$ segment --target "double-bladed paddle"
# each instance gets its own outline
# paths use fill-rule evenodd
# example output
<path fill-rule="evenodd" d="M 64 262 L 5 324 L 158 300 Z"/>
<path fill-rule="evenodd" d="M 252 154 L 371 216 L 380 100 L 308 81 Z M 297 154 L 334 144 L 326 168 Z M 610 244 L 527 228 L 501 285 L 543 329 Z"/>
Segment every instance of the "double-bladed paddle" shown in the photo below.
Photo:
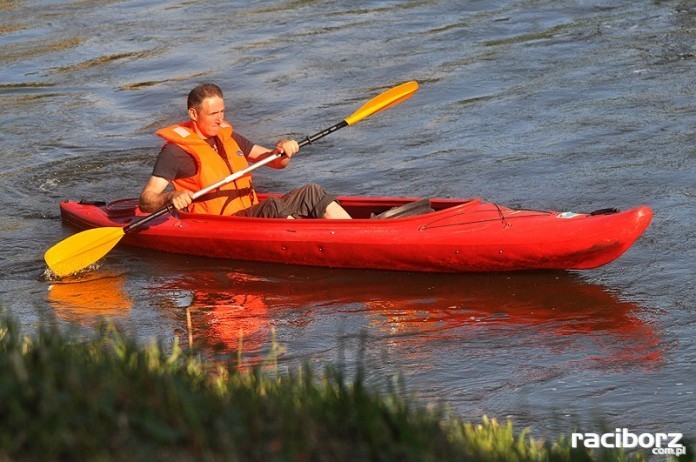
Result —
<path fill-rule="evenodd" d="M 44 256 L 45 261 L 52 272 L 60 277 L 66 276 L 83 269 L 99 260 L 109 252 L 121 239 L 124 235 L 137 229 L 149 222 L 165 214 L 173 212 L 175 208 L 171 203 L 157 211 L 123 227 L 105 227 L 92 229 L 81 232 L 65 239 L 48 249 Z M 392 88 L 371 99 L 350 116 L 338 123 L 299 142 L 300 147 L 310 144 L 329 134 L 346 126 L 351 125 L 371 115 L 386 109 L 411 97 L 418 89 L 417 82 L 411 81 Z M 240 171 L 236 172 L 209 186 L 193 194 L 194 200 L 245 175 L 253 170 L 282 156 L 282 153 L 274 151 L 271 155 L 259 161 Z"/>

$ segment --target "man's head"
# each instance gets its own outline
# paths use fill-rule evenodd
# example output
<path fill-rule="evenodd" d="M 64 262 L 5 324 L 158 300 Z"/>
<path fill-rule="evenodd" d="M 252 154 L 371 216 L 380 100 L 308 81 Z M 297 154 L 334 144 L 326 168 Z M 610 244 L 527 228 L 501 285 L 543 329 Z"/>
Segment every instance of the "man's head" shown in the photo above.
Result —
<path fill-rule="evenodd" d="M 189 93 L 187 103 L 189 117 L 194 121 L 194 126 L 199 135 L 206 139 L 217 135 L 220 125 L 224 119 L 224 114 L 225 108 L 222 91 L 217 85 L 210 83 L 205 83 L 197 86 Z"/>

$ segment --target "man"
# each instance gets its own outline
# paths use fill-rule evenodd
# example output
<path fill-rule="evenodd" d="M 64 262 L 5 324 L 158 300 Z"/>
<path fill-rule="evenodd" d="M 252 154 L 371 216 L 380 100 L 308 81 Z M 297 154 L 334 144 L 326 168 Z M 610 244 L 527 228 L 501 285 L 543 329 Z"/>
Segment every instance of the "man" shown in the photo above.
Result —
<path fill-rule="evenodd" d="M 215 84 L 207 83 L 199 85 L 189 93 L 187 102 L 189 121 L 161 129 L 156 133 L 167 141 L 156 161 L 152 175 L 144 187 L 139 200 L 140 209 L 145 212 L 153 212 L 170 203 L 178 210 L 184 209 L 196 213 L 273 218 L 322 218 L 345 219 L 351 218 L 332 196 L 315 184 L 310 184 L 294 190 L 280 198 L 270 198 L 259 202 L 248 174 L 193 201 L 193 193 L 271 155 L 274 151 L 253 143 L 234 131 L 231 125 L 224 120 L 225 107 L 222 90 Z M 273 168 L 282 169 L 288 165 L 292 156 L 300 150 L 296 140 L 279 140 L 275 149 L 285 155 L 267 164 Z M 170 183 L 175 187 L 173 191 L 166 190 Z"/>

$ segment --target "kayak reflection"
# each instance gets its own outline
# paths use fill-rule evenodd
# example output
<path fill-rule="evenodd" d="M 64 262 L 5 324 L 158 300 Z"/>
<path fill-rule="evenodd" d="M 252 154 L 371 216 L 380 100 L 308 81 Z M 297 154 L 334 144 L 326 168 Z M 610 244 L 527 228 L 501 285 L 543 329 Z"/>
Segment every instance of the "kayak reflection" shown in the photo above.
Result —
<path fill-rule="evenodd" d="M 265 294 L 247 290 L 247 285 L 254 282 L 253 277 L 242 273 L 191 269 L 191 271 L 160 286 L 150 288 L 161 294 L 168 293 L 172 296 L 166 304 L 168 308 L 179 313 L 178 319 L 186 319 L 185 324 L 177 331 L 181 345 L 192 342 L 194 347 L 201 351 L 216 355 L 234 353 L 231 359 L 237 361 L 237 366 L 240 370 L 249 368 L 261 363 L 268 354 L 272 341 L 272 327 Z"/>
<path fill-rule="evenodd" d="M 47 300 L 53 307 L 58 318 L 70 322 L 86 325 L 91 325 L 101 318 L 106 317 L 113 319 L 127 316 L 129 311 L 132 307 L 132 301 L 125 289 L 126 281 L 126 275 L 105 271 L 89 273 L 79 278 L 65 279 L 58 281 L 52 282 L 48 289 Z"/>
<path fill-rule="evenodd" d="M 594 338 L 598 347 L 587 353 L 595 362 L 635 362 L 645 365 L 661 363 L 660 338 L 651 324 L 643 319 L 646 310 L 599 285 L 588 283 L 575 274 L 567 272 L 451 275 L 349 270 L 329 270 L 316 268 L 245 263 L 230 270 L 212 270 L 208 267 L 190 271 L 167 287 L 191 291 L 191 312 L 197 341 L 231 351 L 237 350 L 241 338 L 245 352 L 259 352 L 271 338 L 271 327 L 276 322 L 290 328 L 304 329 L 321 316 L 336 316 L 336 310 L 354 312 L 365 317 L 370 336 L 399 338 L 399 342 L 426 343 L 452 335 L 465 337 L 480 332 L 528 328 L 537 336 L 558 338 L 571 337 L 559 343 L 573 349 L 573 338 Z"/>
<path fill-rule="evenodd" d="M 238 293 L 233 290 L 221 290 L 209 286 L 204 289 L 196 290 L 193 295 L 192 302 L 190 307 L 193 325 L 193 332 L 198 333 L 196 326 L 203 322 L 206 330 L 203 337 L 211 346 L 221 346 L 226 350 L 240 350 L 252 354 L 258 352 L 270 339 L 269 335 L 270 323 L 268 315 L 268 308 L 263 295 L 250 293 Z"/>

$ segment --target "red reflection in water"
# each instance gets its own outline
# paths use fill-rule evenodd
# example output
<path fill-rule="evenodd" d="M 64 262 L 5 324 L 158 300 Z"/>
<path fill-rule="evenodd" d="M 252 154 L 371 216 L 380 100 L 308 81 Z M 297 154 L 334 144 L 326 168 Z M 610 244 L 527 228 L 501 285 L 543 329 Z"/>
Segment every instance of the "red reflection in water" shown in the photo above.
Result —
<path fill-rule="evenodd" d="M 191 294 L 187 307 L 191 315 L 193 336 L 198 346 L 226 352 L 241 350 L 254 361 L 261 359 L 263 348 L 270 344 L 273 320 L 290 318 L 287 310 L 298 310 L 299 315 L 293 326 L 300 328 L 312 323 L 320 307 L 324 317 L 329 307 L 366 316 L 372 336 L 383 337 L 398 336 L 399 340 L 426 352 L 432 340 L 465 339 L 478 334 L 494 336 L 515 335 L 523 330 L 541 343 L 561 349 L 586 348 L 589 342 L 594 346 L 582 355 L 596 365 L 653 367 L 664 361 L 659 336 L 652 324 L 644 319 L 647 310 L 614 294 L 602 286 L 585 282 L 575 273 L 531 273 L 454 275 L 320 269 L 278 265 L 247 264 L 232 271 L 193 267 L 154 290 L 171 290 Z M 133 302 L 125 290 L 126 276 L 99 270 L 76 279 L 59 281 L 50 285 L 47 298 L 61 319 L 88 325 L 100 317 L 127 316 Z M 172 310 L 181 310 L 178 302 Z M 182 326 L 182 332 L 188 332 L 188 326 Z"/>
<path fill-rule="evenodd" d="M 265 294 L 246 291 L 246 285 L 254 282 L 253 276 L 243 274 L 212 271 L 196 271 L 154 289 L 190 293 L 190 302 L 185 308 L 190 312 L 191 326 L 186 326 L 198 348 L 208 348 L 218 352 L 244 352 L 246 356 L 238 367 L 249 367 L 261 361 L 260 352 L 263 346 L 271 342 L 271 326 Z"/>
<path fill-rule="evenodd" d="M 506 330 L 514 334 L 517 329 L 528 328 L 546 339 L 561 339 L 570 336 L 590 338 L 598 345 L 587 358 L 595 362 L 651 366 L 663 361 L 659 337 L 652 324 L 642 319 L 645 310 L 634 303 L 625 301 L 601 286 L 587 283 L 574 273 L 533 273 L 446 275 L 340 270 L 246 264 L 234 272 L 203 270 L 193 271 L 164 288 L 190 291 L 193 296 L 190 308 L 197 340 L 209 345 L 221 344 L 222 348 L 230 351 L 237 350 L 241 338 L 245 351 L 257 351 L 265 343 L 270 341 L 272 319 L 288 317 L 284 310 L 303 308 L 304 323 L 311 323 L 313 307 L 333 307 L 366 313 L 374 336 L 398 335 L 402 342 L 422 343 L 424 348 L 435 338 L 479 332 Z"/>
<path fill-rule="evenodd" d="M 212 344 L 222 343 L 226 349 L 232 350 L 241 347 L 246 351 L 259 349 L 267 340 L 266 335 L 259 336 L 258 334 L 266 334 L 269 329 L 268 307 L 263 296 L 254 294 L 240 294 L 233 291 L 222 291 L 214 289 L 195 290 L 190 308 L 193 320 L 203 322 L 206 326 L 203 335 Z M 194 327 L 194 332 L 199 332 Z"/>

